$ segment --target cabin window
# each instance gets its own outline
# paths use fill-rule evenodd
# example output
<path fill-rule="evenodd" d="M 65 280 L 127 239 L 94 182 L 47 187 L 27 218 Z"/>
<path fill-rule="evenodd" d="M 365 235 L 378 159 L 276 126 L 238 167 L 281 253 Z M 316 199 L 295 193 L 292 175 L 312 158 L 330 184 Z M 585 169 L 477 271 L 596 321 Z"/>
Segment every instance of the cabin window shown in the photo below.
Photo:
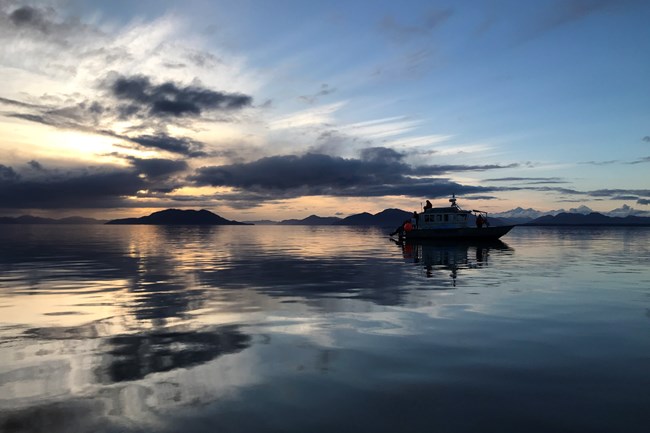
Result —
<path fill-rule="evenodd" d="M 459 215 L 459 220 L 462 222 L 466 221 L 467 216 L 465 215 Z"/>
<path fill-rule="evenodd" d="M 449 221 L 449 216 L 450 215 L 446 214 L 444 216 L 444 221 L 447 222 Z"/>
<path fill-rule="evenodd" d="M 440 215 L 436 215 L 436 221 L 440 222 L 441 221 L 443 220 L 441 218 L 443 217 Z"/>

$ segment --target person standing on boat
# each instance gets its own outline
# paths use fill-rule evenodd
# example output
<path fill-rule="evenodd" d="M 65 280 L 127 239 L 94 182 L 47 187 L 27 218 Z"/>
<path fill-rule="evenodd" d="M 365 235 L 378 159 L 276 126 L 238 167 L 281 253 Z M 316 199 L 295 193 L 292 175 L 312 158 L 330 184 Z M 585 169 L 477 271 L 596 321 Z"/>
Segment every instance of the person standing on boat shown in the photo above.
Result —
<path fill-rule="evenodd" d="M 482 228 L 482 227 L 486 221 L 482 215 L 480 214 L 479 214 L 476 219 L 476 224 L 477 228 Z"/>
<path fill-rule="evenodd" d="M 426 200 L 426 205 L 425 203 L 424 209 L 425 211 L 429 209 L 432 209 L 433 207 L 432 203 L 428 200 Z"/>
<path fill-rule="evenodd" d="M 414 210 L 413 214 L 412 221 L 415 228 L 417 228 L 419 225 L 419 216 L 416 210 L 415 212 Z"/>

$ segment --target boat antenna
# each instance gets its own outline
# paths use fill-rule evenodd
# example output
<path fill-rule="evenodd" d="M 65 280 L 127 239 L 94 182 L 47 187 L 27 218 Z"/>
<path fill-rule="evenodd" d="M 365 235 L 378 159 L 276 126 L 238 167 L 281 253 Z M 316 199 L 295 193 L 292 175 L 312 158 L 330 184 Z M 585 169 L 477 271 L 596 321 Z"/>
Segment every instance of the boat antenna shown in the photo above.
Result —
<path fill-rule="evenodd" d="M 449 199 L 450 204 L 451 202 L 451 207 L 457 208 L 458 207 L 456 203 L 456 201 L 455 194 L 452 194 L 452 198 Z"/>

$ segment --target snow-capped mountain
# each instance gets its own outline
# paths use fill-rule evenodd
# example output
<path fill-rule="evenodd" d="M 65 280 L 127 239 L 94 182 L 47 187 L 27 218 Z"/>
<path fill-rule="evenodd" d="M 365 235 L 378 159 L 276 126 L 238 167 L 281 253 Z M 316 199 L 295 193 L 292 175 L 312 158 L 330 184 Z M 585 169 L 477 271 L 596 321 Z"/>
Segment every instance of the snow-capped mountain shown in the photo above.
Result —
<path fill-rule="evenodd" d="M 490 215 L 494 217 L 519 220 L 531 219 L 535 219 L 546 215 L 550 215 L 554 216 L 563 213 L 570 213 L 587 215 L 595 211 L 584 205 L 582 205 L 575 208 L 571 208 L 568 210 L 562 209 L 546 211 L 542 211 L 531 208 L 526 209 L 519 207 L 504 212 L 494 213 Z M 604 215 L 612 217 L 641 216 L 650 216 L 650 211 L 636 209 L 626 204 L 625 204 L 619 208 L 604 212 L 598 212 Z"/>

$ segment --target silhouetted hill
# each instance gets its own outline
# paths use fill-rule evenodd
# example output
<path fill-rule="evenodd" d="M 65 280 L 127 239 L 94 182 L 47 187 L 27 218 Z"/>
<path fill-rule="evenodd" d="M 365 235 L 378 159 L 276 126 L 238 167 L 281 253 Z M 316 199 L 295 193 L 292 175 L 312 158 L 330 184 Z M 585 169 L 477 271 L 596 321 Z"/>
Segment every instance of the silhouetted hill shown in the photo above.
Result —
<path fill-rule="evenodd" d="M 277 224 L 282 225 L 331 225 L 341 220 L 341 218 L 335 217 L 321 217 L 314 215 L 299 220 L 297 219 L 290 219 L 281 221 Z"/>
<path fill-rule="evenodd" d="M 650 225 L 650 217 L 626 216 L 628 217 L 609 217 L 596 212 L 585 215 L 573 213 L 561 213 L 554 216 L 550 215 L 542 216 L 524 225 L 545 226 L 588 226 L 607 225 L 630 226 L 639 226 Z"/>
<path fill-rule="evenodd" d="M 277 221 L 267 220 L 246 220 L 248 221 L 243 221 L 244 224 L 255 225 L 277 225 L 278 223 Z"/>
<path fill-rule="evenodd" d="M 59 219 L 47 218 L 28 215 L 24 215 L 19 217 L 0 217 L 0 224 L 49 224 L 53 225 L 70 224 L 102 224 L 106 223 L 106 220 L 100 220 L 76 216 Z"/>
<path fill-rule="evenodd" d="M 218 215 L 206 210 L 189 210 L 169 209 L 153 213 L 151 215 L 138 218 L 130 218 L 111 220 L 105 224 L 134 224 L 141 225 L 145 224 L 150 225 L 247 225 L 244 223 L 228 220 Z"/>
<path fill-rule="evenodd" d="M 413 212 L 409 212 L 398 209 L 386 209 L 374 215 L 366 212 L 349 216 L 339 221 L 334 223 L 334 225 L 372 226 L 391 227 L 395 227 L 401 224 L 406 220 L 411 218 Z"/>

